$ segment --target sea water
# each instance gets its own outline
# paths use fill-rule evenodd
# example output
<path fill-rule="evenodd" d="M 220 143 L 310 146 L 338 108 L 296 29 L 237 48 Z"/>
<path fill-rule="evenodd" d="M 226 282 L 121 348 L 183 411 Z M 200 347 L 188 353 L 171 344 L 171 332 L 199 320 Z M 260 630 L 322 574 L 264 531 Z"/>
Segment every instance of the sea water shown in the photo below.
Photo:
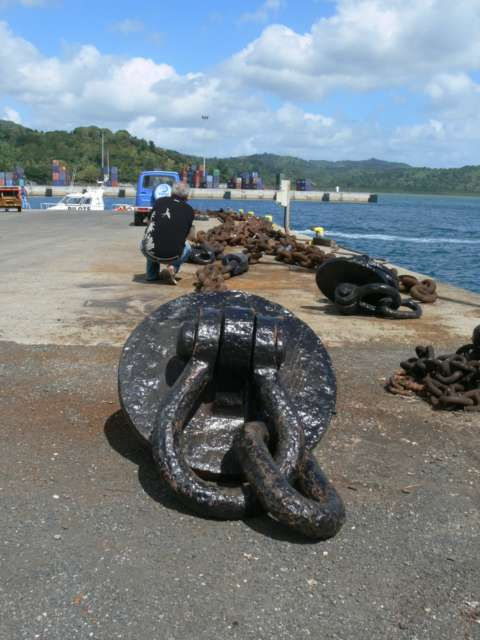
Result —
<path fill-rule="evenodd" d="M 420 195 L 379 195 L 377 203 L 361 204 L 292 201 L 291 212 L 291 230 L 312 234 L 311 227 L 323 226 L 326 237 L 335 239 L 342 246 L 367 254 L 375 258 L 385 258 L 399 266 L 423 273 L 442 281 L 480 293 L 479 259 L 480 247 L 480 198 Z M 272 201 L 218 200 L 202 200 L 196 199 L 189 202 L 198 209 L 241 208 L 246 212 L 252 210 L 258 215 L 272 214 L 274 222 L 281 224 L 283 220 L 283 209 Z M 105 198 L 107 210 L 120 201 L 115 198 Z M 32 207 L 39 206 L 37 202 L 49 200 L 45 198 L 32 198 Z M 121 201 L 133 203 L 133 199 L 126 199 Z"/>

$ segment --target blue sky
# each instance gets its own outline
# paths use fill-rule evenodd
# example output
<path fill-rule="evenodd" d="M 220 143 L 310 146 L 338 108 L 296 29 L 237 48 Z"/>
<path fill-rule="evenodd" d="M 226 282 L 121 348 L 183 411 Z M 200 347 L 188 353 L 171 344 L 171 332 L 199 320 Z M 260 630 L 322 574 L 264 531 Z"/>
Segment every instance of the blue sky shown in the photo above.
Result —
<path fill-rule="evenodd" d="M 60 1 L 27 6 L 12 1 L 3 8 L 3 17 L 17 34 L 32 42 L 46 55 L 60 55 L 65 46 L 93 43 L 104 53 L 126 56 L 137 55 L 170 62 L 181 73 L 203 70 L 234 54 L 260 35 L 265 25 L 272 21 L 283 23 L 300 32 L 307 30 L 318 17 L 331 15 L 334 5 L 330 2 L 304 1 L 299 12 L 297 2 L 278 3 L 278 7 L 258 13 L 262 3 L 255 0 L 244 0 L 240 3 L 210 0 L 205 3 L 182 0 L 180 11 L 177 3 L 120 0 L 114 3 L 103 3 L 86 0 L 80 2 Z"/>
<path fill-rule="evenodd" d="M 459 166 L 479 163 L 480 135 L 480 0 L 454 4 L 445 0 L 245 0 L 241 3 L 215 1 L 171 3 L 120 0 L 114 4 L 72 0 L 0 0 L 0 116 L 37 129 L 68 129 L 89 124 L 127 130 L 162 146 L 190 153 L 224 156 L 268 152 L 331 160 L 377 158 L 429 166 Z M 201 119 L 202 112 L 210 115 L 207 121 Z"/>

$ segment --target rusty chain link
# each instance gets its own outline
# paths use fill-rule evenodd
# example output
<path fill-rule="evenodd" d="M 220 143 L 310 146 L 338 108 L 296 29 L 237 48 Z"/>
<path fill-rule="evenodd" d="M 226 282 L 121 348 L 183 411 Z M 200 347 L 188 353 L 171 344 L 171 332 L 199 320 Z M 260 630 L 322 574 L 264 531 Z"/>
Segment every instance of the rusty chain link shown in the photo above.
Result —
<path fill-rule="evenodd" d="M 300 241 L 294 236 L 274 227 L 271 221 L 229 211 L 206 211 L 209 217 L 214 217 L 220 220 L 221 224 L 207 231 L 199 231 L 196 236 L 196 243 L 211 256 L 210 263 L 197 270 L 194 288 L 198 291 L 215 291 L 219 292 L 228 290 L 225 280 L 245 272 L 248 268 L 242 270 L 234 269 L 224 263 L 220 264 L 213 262 L 213 253 L 216 260 L 221 260 L 224 251 L 227 247 L 242 246 L 249 265 L 257 264 L 264 255 L 271 255 L 277 261 L 314 270 L 335 256 L 336 246 L 328 254 L 317 246 Z M 431 279 L 418 280 L 415 276 L 401 275 L 398 278 L 400 292 L 408 292 L 413 299 L 397 301 L 397 296 L 391 292 L 373 306 L 360 291 L 350 291 L 345 295 L 349 298 L 357 296 L 355 312 L 355 304 L 348 302 L 342 305 L 342 293 L 337 294 L 339 306 L 346 314 L 359 312 L 395 319 L 406 319 L 421 317 L 421 309 L 414 300 L 424 303 L 431 303 L 437 300 L 436 283 Z M 407 307 L 408 311 L 399 310 L 400 306 Z M 397 274 L 396 269 L 391 269 L 392 273 Z"/>
<path fill-rule="evenodd" d="M 413 357 L 400 363 L 401 369 L 392 376 L 387 383 L 386 388 L 391 393 L 402 395 L 408 395 L 417 394 L 424 398 L 435 408 L 451 410 L 460 409 L 467 411 L 480 411 L 480 324 L 474 331 L 471 343 L 461 347 L 453 354 L 436 356 L 433 346 L 417 346 L 415 350 L 418 357 Z"/>
<path fill-rule="evenodd" d="M 435 281 L 429 278 L 419 281 L 416 277 L 409 275 L 402 275 L 398 276 L 400 287 L 400 291 L 407 293 L 413 298 L 424 303 L 432 303 L 436 301 L 438 297 L 436 290 L 436 285 Z"/>
<path fill-rule="evenodd" d="M 207 231 L 199 231 L 196 235 L 196 243 L 215 253 L 218 261 L 227 247 L 242 246 L 249 265 L 258 263 L 264 255 L 274 256 L 275 260 L 309 269 L 314 269 L 335 254 L 322 251 L 318 246 L 307 244 L 298 240 L 295 236 L 287 234 L 273 226 L 272 222 L 254 217 L 247 217 L 242 214 L 218 211 L 209 213 L 221 220 L 221 224 Z M 224 264 L 209 264 L 197 270 L 194 285 L 197 291 L 222 291 L 227 290 L 224 280 L 237 275 L 241 275 L 239 271 Z"/>

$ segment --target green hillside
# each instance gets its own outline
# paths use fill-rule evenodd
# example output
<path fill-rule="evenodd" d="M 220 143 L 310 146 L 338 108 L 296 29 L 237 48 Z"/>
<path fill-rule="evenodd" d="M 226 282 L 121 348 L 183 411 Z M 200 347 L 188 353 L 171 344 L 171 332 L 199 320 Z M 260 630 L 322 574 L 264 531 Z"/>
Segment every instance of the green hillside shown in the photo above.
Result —
<path fill-rule="evenodd" d="M 54 158 L 66 164 L 70 172 L 76 169 L 76 182 L 94 182 L 100 177 L 101 157 L 101 133 L 104 132 L 105 149 L 109 150 L 110 164 L 118 167 L 120 180 L 124 182 L 134 182 L 140 171 L 157 167 L 167 170 L 176 170 L 193 161 L 192 157 L 183 155 L 174 151 L 158 148 L 151 142 L 137 138 L 122 130 L 113 133 L 109 130 L 95 127 L 79 127 L 70 132 L 58 131 L 42 132 L 26 128 L 7 121 L 0 120 L 0 171 L 12 170 L 16 165 L 23 166 L 27 179 L 43 184 L 49 184 L 51 180 L 51 162 Z"/>
<path fill-rule="evenodd" d="M 0 171 L 10 171 L 17 165 L 24 167 L 28 180 L 43 184 L 49 184 L 51 180 L 51 160 L 56 159 L 66 164 L 71 172 L 76 169 L 76 182 L 93 182 L 99 177 L 101 160 L 101 133 L 104 133 L 105 147 L 110 153 L 110 164 L 119 167 L 119 178 L 121 182 L 134 182 L 140 170 L 158 168 L 169 170 L 178 170 L 192 163 L 201 163 L 200 158 L 157 147 L 153 142 L 137 138 L 122 130 L 115 132 L 95 127 L 79 127 L 70 132 L 60 131 L 42 132 L 26 128 L 8 121 L 0 120 Z M 276 173 L 282 173 L 293 181 L 300 178 L 310 179 L 318 190 L 333 190 L 338 184 L 343 191 L 396 192 L 453 194 L 480 194 L 480 166 L 467 166 L 456 169 L 435 169 L 373 159 L 362 161 L 308 161 L 298 158 L 265 153 L 242 157 L 206 159 L 209 169 L 220 168 L 222 181 L 245 171 L 258 171 L 262 177 L 266 186 L 274 185 Z"/>

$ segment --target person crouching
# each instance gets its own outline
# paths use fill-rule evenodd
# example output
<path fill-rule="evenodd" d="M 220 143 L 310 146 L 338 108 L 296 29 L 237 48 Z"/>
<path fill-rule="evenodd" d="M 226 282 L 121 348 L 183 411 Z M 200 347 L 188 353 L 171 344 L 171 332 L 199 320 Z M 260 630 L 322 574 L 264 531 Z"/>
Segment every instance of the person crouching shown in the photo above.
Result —
<path fill-rule="evenodd" d="M 191 206 L 186 203 L 189 193 L 189 186 L 183 182 L 175 182 L 172 188 L 171 196 L 158 198 L 154 204 L 141 246 L 142 251 L 146 257 L 146 281 L 161 280 L 173 285 L 177 284 L 175 276 L 183 263 L 187 261 L 191 252 L 190 244 L 187 239 L 192 230 L 194 212 Z M 160 271 L 161 263 L 167 265 Z"/>

